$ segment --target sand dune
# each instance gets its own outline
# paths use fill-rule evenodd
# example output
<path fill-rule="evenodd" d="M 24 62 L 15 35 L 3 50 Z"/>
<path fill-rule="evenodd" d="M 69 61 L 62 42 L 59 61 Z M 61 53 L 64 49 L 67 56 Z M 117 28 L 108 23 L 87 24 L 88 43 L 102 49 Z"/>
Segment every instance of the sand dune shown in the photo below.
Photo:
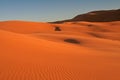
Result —
<path fill-rule="evenodd" d="M 4 22 L 0 22 L 0 29 L 1 29 L 13 32 L 20 33 L 33 33 L 34 32 L 35 33 L 40 32 L 44 32 L 53 31 L 52 28 L 53 26 L 50 24 L 46 23 L 32 22 L 18 21 L 2 21 Z"/>
<path fill-rule="evenodd" d="M 68 22 L 61 24 L 56 24 L 44 23 L 36 22 L 14 21 L 3 21 L 5 22 L 0 22 L 0 74 L 0 80 L 120 80 L 120 40 L 119 36 L 120 32 L 120 26 L 119 28 L 120 23 L 119 21 L 113 22 Z M 59 27 L 62 31 L 55 31 L 55 27 Z"/>

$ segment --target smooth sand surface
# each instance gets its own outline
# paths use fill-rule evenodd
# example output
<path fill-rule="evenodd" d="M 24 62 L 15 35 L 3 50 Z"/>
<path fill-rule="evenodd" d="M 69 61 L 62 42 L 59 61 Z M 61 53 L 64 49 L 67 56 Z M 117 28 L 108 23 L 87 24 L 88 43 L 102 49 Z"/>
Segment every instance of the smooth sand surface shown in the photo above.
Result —
<path fill-rule="evenodd" d="M 57 24 L 43 23 L 36 22 L 16 21 L 3 21 L 5 22 L 0 22 L 0 80 L 120 80 L 120 36 L 119 38 L 120 32 L 120 21 L 112 22 L 69 22 L 61 24 Z M 59 27 L 62 31 L 55 31 L 55 27 Z"/>

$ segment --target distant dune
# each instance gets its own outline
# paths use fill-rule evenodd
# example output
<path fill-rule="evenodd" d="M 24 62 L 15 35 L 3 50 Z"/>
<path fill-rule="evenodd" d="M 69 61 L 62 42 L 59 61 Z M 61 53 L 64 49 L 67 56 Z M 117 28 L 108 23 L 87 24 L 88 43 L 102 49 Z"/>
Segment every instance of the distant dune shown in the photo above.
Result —
<path fill-rule="evenodd" d="M 31 22 L 23 21 L 2 21 L 4 22 L 0 22 L 0 72 L 0 80 L 120 80 L 120 36 L 119 38 L 120 32 L 120 21 L 104 22 L 88 22 L 84 21 L 70 22 L 65 22 L 60 24 L 54 23 Z"/>

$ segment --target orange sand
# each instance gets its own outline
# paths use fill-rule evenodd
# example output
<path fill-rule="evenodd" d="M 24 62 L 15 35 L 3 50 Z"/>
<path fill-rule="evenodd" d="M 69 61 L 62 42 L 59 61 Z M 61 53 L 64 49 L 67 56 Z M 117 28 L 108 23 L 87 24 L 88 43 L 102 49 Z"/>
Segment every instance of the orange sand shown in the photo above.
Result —
<path fill-rule="evenodd" d="M 79 22 L 71 22 L 60 24 L 41 23 L 37 22 L 14 21 L 13 21 L 7 21 L 3 22 L 0 22 L 0 76 L 0 80 L 120 80 L 120 36 L 119 38 L 120 32 L 120 21 L 112 22 Z M 65 42 L 66 39 L 73 39 L 79 41 L 79 43 L 75 43 Z M 54 31 L 55 26 L 57 26 L 63 31 Z"/>

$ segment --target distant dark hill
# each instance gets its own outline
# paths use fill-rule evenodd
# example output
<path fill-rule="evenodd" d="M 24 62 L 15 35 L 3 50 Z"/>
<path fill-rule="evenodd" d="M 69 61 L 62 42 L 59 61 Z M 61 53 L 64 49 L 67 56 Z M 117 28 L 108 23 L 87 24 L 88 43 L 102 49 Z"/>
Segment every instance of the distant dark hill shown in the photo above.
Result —
<path fill-rule="evenodd" d="M 78 21 L 82 21 L 95 22 L 105 22 L 116 21 L 120 21 L 120 9 L 116 9 L 118 10 L 105 10 L 95 11 L 89 12 L 85 14 L 82 14 L 77 16 L 72 19 L 60 21 L 52 22 L 54 23 L 58 23 L 69 22 L 73 21 L 72 22 Z"/>

